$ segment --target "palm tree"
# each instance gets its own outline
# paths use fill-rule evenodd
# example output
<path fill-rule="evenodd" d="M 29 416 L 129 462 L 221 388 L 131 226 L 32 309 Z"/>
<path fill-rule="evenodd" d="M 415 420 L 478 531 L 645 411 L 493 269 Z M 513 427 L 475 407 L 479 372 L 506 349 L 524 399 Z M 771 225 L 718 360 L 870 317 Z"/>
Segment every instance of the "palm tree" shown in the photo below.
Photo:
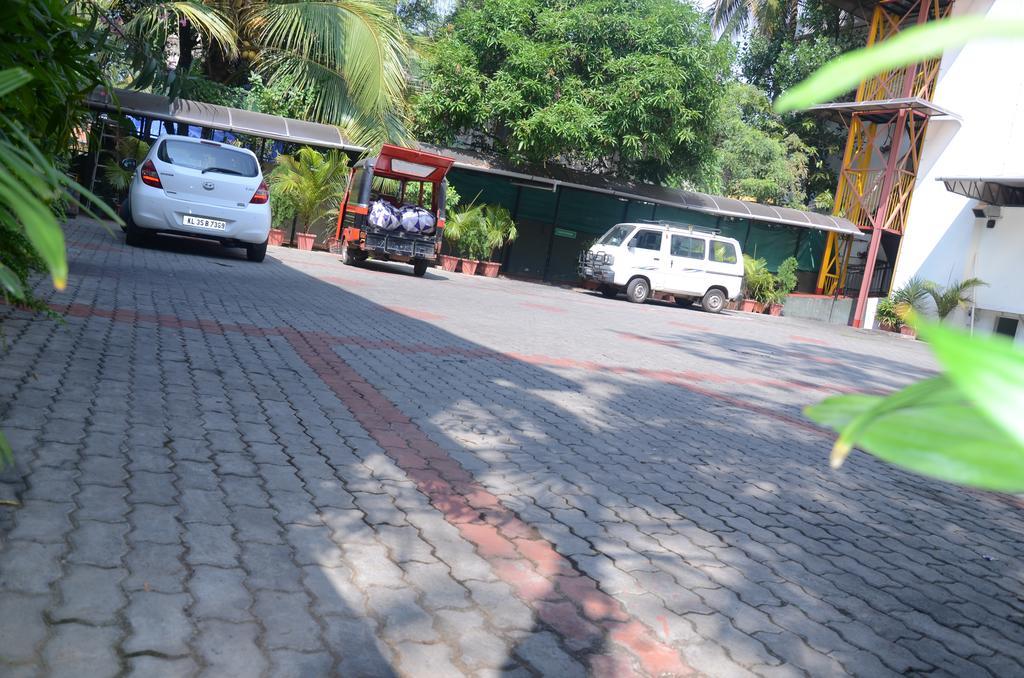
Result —
<path fill-rule="evenodd" d="M 504 206 L 486 205 L 483 209 L 484 232 L 486 237 L 486 244 L 490 251 L 489 258 L 493 259 L 494 253 L 508 243 L 513 242 L 518 236 L 517 227 L 508 210 Z"/>
<path fill-rule="evenodd" d="M 930 294 L 929 290 L 930 284 L 918 276 L 914 276 L 892 294 L 890 298 L 895 309 L 901 316 L 906 316 L 907 312 L 912 310 L 920 314 L 923 310 L 922 303 Z"/>
<path fill-rule="evenodd" d="M 140 6 L 127 0 L 92 0 L 106 9 L 109 26 L 117 26 L 119 17 L 128 19 L 120 35 L 131 43 L 129 51 L 137 77 L 135 85 L 142 88 L 155 85 L 176 97 L 187 91 L 195 51 L 201 52 L 208 77 L 219 82 L 232 82 L 250 68 L 264 77 L 269 85 L 285 80 L 298 90 L 316 92 L 306 118 L 340 126 L 358 143 L 372 145 L 387 140 L 408 141 L 404 99 L 410 47 L 398 18 L 385 0 L 282 1 L 196 0 L 148 2 Z M 167 54 L 176 42 L 177 64 L 161 78 Z"/>
<path fill-rule="evenodd" d="M 781 33 L 792 37 L 795 33 L 801 0 L 715 0 L 710 9 L 712 27 L 718 34 L 733 37 L 740 35 L 747 27 L 755 27 L 758 32 L 767 35 L 775 35 Z"/>
<path fill-rule="evenodd" d="M 958 307 L 967 305 L 972 300 L 965 295 L 968 290 L 981 286 L 987 286 L 985 282 L 977 278 L 970 278 L 963 281 L 952 283 L 944 288 L 934 283 L 927 283 L 927 291 L 934 301 L 939 319 L 943 320 Z"/>
<path fill-rule="evenodd" d="M 348 158 L 337 150 L 322 154 L 306 146 L 293 155 L 282 155 L 277 158 L 277 165 L 267 176 L 272 193 L 277 193 L 294 205 L 296 215 L 301 223 L 303 232 L 308 232 L 317 219 L 330 213 L 332 207 L 335 211 L 344 195 L 347 180 Z"/>

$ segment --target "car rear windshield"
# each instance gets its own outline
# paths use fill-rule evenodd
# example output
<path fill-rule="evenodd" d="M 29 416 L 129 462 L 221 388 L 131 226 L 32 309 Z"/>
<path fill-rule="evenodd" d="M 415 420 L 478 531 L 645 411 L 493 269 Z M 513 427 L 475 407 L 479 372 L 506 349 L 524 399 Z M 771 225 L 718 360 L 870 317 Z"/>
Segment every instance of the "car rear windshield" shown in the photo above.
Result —
<path fill-rule="evenodd" d="M 168 139 L 163 142 L 158 152 L 159 160 L 179 166 L 197 170 L 246 177 L 257 177 L 259 168 L 254 158 L 248 154 L 239 150 L 211 143 L 172 140 Z"/>
<path fill-rule="evenodd" d="M 632 231 L 634 227 L 630 225 L 620 224 L 614 227 L 603 236 L 599 242 L 599 244 L 616 247 L 621 245 Z"/>

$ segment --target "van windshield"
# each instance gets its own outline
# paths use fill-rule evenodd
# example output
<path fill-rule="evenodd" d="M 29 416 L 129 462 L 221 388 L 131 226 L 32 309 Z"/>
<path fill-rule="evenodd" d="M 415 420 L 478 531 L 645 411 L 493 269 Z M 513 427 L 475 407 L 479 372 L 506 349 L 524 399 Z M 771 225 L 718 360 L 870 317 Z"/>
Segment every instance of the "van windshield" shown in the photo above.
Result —
<path fill-rule="evenodd" d="M 620 246 L 626 239 L 633 230 L 634 226 L 623 224 L 619 224 L 614 227 L 603 236 L 598 244 L 613 246 Z"/>

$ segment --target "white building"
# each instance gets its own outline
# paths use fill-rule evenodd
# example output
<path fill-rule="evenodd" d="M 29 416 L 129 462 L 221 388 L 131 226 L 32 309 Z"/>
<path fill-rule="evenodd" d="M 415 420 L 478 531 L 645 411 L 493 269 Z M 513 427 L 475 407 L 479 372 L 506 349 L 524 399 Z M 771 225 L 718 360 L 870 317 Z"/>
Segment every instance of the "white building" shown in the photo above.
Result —
<path fill-rule="evenodd" d="M 932 119 L 927 129 L 918 174 L 893 279 L 894 291 L 915 275 L 943 285 L 975 276 L 989 283 L 972 291 L 973 309 L 956 311 L 949 321 L 982 332 L 999 332 L 1016 337 L 1017 344 L 1024 344 L 1024 208 L 1024 40 L 977 40 L 943 55 L 933 102 L 959 118 Z M 953 16 L 983 15 L 996 20 L 1007 19 L 1024 20 L 1024 0 L 958 0 L 952 10 Z M 864 326 L 871 327 L 878 299 L 869 300 Z"/>

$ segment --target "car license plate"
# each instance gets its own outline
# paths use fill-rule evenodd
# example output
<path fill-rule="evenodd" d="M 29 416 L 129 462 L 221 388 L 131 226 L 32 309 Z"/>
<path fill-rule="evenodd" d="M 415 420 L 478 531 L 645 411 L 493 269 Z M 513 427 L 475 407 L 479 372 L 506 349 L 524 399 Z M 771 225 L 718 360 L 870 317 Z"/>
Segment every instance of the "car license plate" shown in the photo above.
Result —
<path fill-rule="evenodd" d="M 191 226 L 195 226 L 223 230 L 226 226 L 226 221 L 188 215 L 184 215 L 183 220 L 184 225 Z"/>

